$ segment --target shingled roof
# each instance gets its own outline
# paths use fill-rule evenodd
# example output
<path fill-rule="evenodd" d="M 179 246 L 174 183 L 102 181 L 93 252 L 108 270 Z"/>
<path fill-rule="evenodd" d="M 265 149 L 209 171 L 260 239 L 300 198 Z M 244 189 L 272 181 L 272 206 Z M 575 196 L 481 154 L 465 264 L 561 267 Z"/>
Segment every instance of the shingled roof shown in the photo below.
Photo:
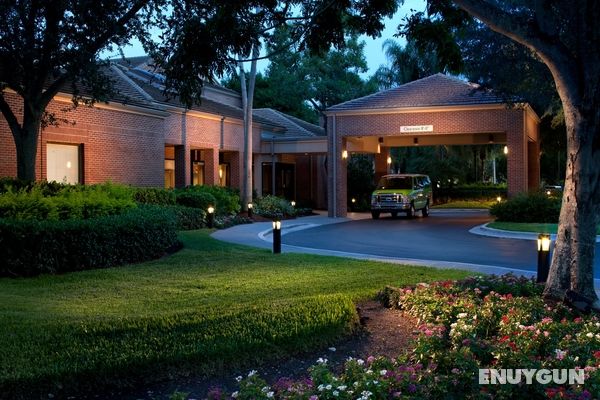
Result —
<path fill-rule="evenodd" d="M 288 115 L 276 110 L 268 108 L 263 108 L 252 111 L 254 115 L 267 120 L 271 121 L 275 124 L 280 125 L 286 128 L 285 137 L 311 137 L 326 136 L 326 133 L 324 129 L 316 125 L 307 122 L 295 117 Z"/>
<path fill-rule="evenodd" d="M 457 78 L 438 73 L 422 79 L 416 80 L 394 88 L 349 101 L 331 107 L 326 111 L 351 111 L 381 109 L 440 106 L 476 105 L 481 104 L 501 104 L 506 102 L 502 97 L 488 90 L 483 90 L 478 85 L 466 82 Z"/>

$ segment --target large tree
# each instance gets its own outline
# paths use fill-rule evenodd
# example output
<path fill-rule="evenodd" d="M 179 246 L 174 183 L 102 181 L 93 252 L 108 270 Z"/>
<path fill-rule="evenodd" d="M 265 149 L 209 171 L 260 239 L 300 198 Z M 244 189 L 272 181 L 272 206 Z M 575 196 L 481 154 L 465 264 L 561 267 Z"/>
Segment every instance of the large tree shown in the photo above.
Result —
<path fill-rule="evenodd" d="M 66 87 L 73 93 L 73 103 L 106 99 L 111 89 L 111 82 L 102 72 L 103 64 L 99 59 L 98 54 L 114 45 L 119 46 L 125 44 L 143 25 L 141 14 L 144 8 L 149 6 L 150 0 L 17 0 L 2 2 L 0 6 L 0 102 L 0 109 L 12 133 L 16 147 L 18 179 L 34 180 L 38 136 L 41 126 L 58 122 L 51 113 L 46 112 L 46 107 L 58 92 Z M 14 93 L 21 99 L 17 106 L 7 99 Z M 82 86 L 86 90 L 84 98 L 81 94 Z"/>
<path fill-rule="evenodd" d="M 600 2 L 593 0 L 583 0 L 568 2 L 557 0 L 516 1 L 452 0 L 428 0 L 428 16 L 417 14 L 409 20 L 407 31 L 418 38 L 425 39 L 422 43 L 434 43 L 447 60 L 454 59 L 460 49 L 449 41 L 446 32 L 458 32 L 467 25 L 469 16 L 474 17 L 492 29 L 528 49 L 546 65 L 553 78 L 563 109 L 567 135 L 567 161 L 565 187 L 554 254 L 545 291 L 546 297 L 563 299 L 569 289 L 599 303 L 594 289 L 593 266 L 595 247 L 595 234 L 600 212 L 600 31 L 597 27 L 597 22 L 600 18 Z"/>

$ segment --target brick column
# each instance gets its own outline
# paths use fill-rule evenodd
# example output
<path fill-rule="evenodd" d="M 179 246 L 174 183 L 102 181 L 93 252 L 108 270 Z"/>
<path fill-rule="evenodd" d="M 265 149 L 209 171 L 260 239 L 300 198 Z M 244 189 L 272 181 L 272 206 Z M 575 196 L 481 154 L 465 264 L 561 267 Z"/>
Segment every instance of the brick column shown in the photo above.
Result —
<path fill-rule="evenodd" d="M 384 175 L 388 174 L 389 168 L 387 163 L 387 159 L 390 154 L 390 148 L 381 146 L 380 153 L 375 153 L 375 172 L 374 176 L 375 178 L 375 182 L 378 182 L 380 178 Z"/>
<path fill-rule="evenodd" d="M 183 145 L 175 146 L 175 187 L 183 187 L 187 186 L 191 184 L 191 161 L 190 150 L 188 146 Z"/>
<path fill-rule="evenodd" d="M 226 154 L 225 161 L 230 163 L 230 187 L 238 189 L 241 191 L 245 177 L 244 178 L 243 157 L 243 152 L 231 152 Z"/>
<path fill-rule="evenodd" d="M 212 149 L 205 149 L 203 150 L 205 173 L 205 181 L 206 185 L 219 185 L 219 176 L 218 172 L 219 164 L 219 151 L 216 147 Z"/>
<path fill-rule="evenodd" d="M 540 145 L 538 141 L 533 142 L 527 142 L 528 150 L 528 190 L 533 191 L 538 190 L 540 185 Z"/>
<path fill-rule="evenodd" d="M 339 132 L 335 132 L 336 128 L 333 117 L 328 117 L 328 185 L 328 213 L 329 217 L 345 217 L 347 214 L 347 205 L 346 201 L 347 195 L 347 179 L 346 160 L 343 160 L 341 156 L 344 149 L 345 143 Z"/>
<path fill-rule="evenodd" d="M 523 192 L 527 192 L 528 186 L 528 174 L 527 170 L 528 166 L 528 155 L 527 138 L 523 131 L 514 129 L 507 132 L 507 144 L 508 148 L 507 161 L 508 196 L 511 197 Z"/>

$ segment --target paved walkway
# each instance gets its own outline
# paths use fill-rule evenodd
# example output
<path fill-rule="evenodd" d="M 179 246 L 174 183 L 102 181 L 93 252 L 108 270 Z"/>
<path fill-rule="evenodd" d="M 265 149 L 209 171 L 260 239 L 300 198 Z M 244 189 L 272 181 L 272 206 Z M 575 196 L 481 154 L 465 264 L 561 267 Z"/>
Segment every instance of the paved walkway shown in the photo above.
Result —
<path fill-rule="evenodd" d="M 510 268 L 499 266 L 430 260 L 423 258 L 418 259 L 378 256 L 343 251 L 339 251 L 288 245 L 282 243 L 282 252 L 314 254 L 321 255 L 353 258 L 394 263 L 427 266 L 438 268 L 460 269 L 489 274 L 504 274 L 509 272 L 529 277 L 535 276 L 535 271 Z M 239 225 L 223 230 L 216 231 L 211 235 L 218 240 L 255 247 L 268 249 L 272 249 L 272 222 L 261 222 L 251 224 Z M 335 224 L 364 219 L 370 219 L 370 213 L 349 213 L 347 218 L 329 218 L 326 213 L 322 212 L 318 215 L 282 221 L 282 236 L 294 232 L 313 228 L 324 225 Z M 471 229 L 469 232 L 476 235 L 526 240 L 537 240 L 537 234 L 531 233 L 505 231 L 489 228 L 484 225 L 480 225 Z M 600 279 L 595 279 L 595 286 L 600 289 Z"/>

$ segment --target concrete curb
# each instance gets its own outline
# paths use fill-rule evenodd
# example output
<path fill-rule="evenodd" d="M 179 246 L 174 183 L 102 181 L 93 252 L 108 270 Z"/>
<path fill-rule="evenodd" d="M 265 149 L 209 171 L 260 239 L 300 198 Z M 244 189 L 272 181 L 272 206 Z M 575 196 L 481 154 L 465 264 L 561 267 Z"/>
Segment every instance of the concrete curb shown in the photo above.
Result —
<path fill-rule="evenodd" d="M 487 226 L 487 223 L 482 225 L 477 226 L 469 230 L 470 233 L 483 236 L 490 237 L 513 239 L 526 240 L 537 240 L 538 233 L 532 232 L 519 232 L 503 230 L 492 228 Z M 556 240 L 556 234 L 551 234 L 551 240 Z M 600 236 L 596 236 L 596 243 L 600 243 Z"/>

